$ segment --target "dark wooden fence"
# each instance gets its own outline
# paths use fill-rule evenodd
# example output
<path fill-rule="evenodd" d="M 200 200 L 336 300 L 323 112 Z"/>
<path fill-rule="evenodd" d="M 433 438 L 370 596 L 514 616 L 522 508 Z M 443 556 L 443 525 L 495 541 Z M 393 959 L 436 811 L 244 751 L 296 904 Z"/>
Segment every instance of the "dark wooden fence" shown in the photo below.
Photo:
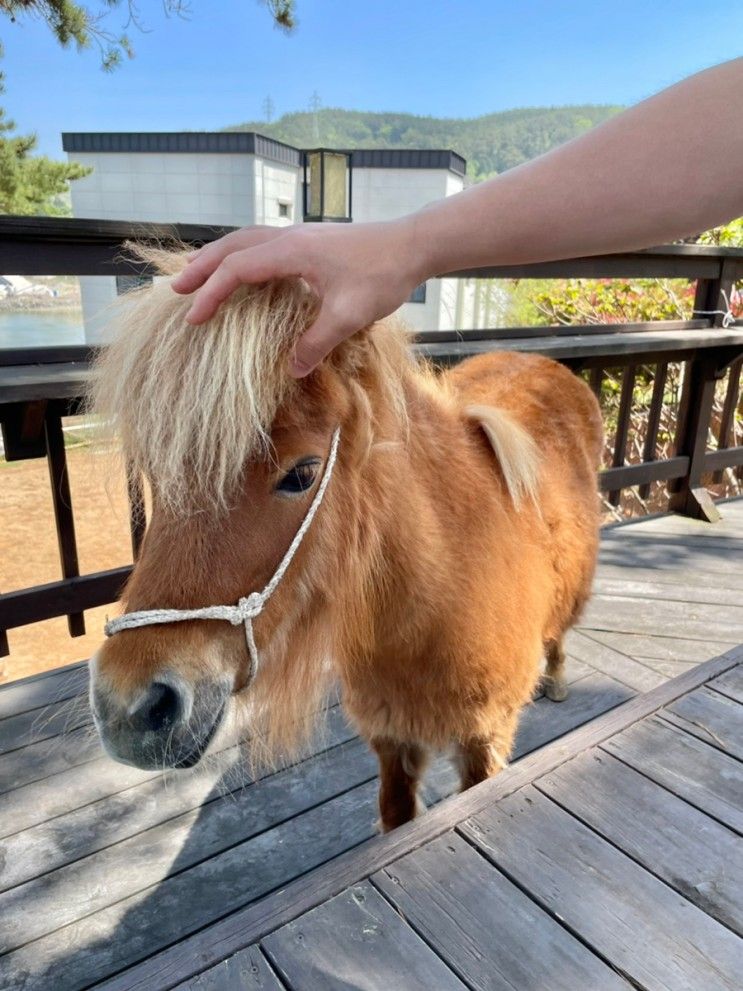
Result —
<path fill-rule="evenodd" d="M 493 348 L 537 352 L 557 359 L 578 373 L 585 372 L 598 395 L 607 369 L 623 369 L 612 465 L 599 474 L 599 486 L 615 506 L 625 488 L 639 486 L 646 495 L 652 482 L 668 483 L 672 510 L 712 521 L 719 515 L 701 480 L 711 472 L 717 479 L 726 467 L 743 467 L 743 446 L 729 446 L 739 396 L 743 347 L 743 323 L 724 329 L 722 312 L 736 280 L 743 279 L 743 249 L 674 245 L 644 251 L 525 266 L 498 267 L 451 274 L 457 277 L 496 278 L 679 278 L 696 282 L 694 319 L 631 324 L 515 328 L 421 333 L 416 340 L 419 352 L 444 365 Z M 8 653 L 6 630 L 66 614 L 71 636 L 84 635 L 84 610 L 115 601 L 131 568 L 79 575 L 74 517 L 67 475 L 61 417 L 79 414 L 91 357 L 88 346 L 0 349 L 0 419 L 6 459 L 47 458 L 56 523 L 62 579 L 48 584 L 0 593 L 0 655 Z M 137 275 L 146 269 L 125 257 L 121 244 L 130 238 L 166 242 L 175 238 L 195 246 L 218 238 L 226 229 L 195 225 L 133 224 L 109 221 L 0 218 L 0 272 L 24 275 Z M 641 463 L 625 464 L 635 381 L 641 366 L 656 369 Z M 658 457 L 658 432 L 668 366 L 678 362 L 684 365 L 683 386 L 672 456 Z M 715 385 L 727 374 L 728 380 L 714 450 L 708 450 Z M 142 492 L 130 491 L 132 544 L 134 557 L 142 537 Z"/>

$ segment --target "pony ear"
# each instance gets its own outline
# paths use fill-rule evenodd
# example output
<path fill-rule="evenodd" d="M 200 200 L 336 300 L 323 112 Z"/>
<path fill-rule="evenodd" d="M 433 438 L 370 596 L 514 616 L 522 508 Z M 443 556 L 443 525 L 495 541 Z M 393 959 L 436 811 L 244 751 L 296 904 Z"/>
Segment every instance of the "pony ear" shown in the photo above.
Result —
<path fill-rule="evenodd" d="M 522 498 L 535 500 L 539 483 L 539 449 L 532 435 L 505 410 L 487 405 L 471 405 L 464 410 L 465 416 L 478 424 L 485 434 L 499 463 L 510 496 L 515 506 L 519 506 Z"/>

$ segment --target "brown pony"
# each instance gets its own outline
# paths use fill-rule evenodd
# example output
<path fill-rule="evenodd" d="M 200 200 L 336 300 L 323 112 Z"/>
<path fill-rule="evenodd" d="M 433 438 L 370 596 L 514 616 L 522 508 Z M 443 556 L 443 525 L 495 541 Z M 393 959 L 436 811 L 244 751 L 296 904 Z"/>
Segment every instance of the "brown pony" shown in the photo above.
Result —
<path fill-rule="evenodd" d="M 300 280 L 242 289 L 203 327 L 193 328 L 183 319 L 190 304 L 160 280 L 125 303 L 113 343 L 99 359 L 92 408 L 118 431 L 131 471 L 144 473 L 152 493 L 152 512 L 139 560 L 124 593 L 126 612 L 231 605 L 267 584 L 296 533 L 319 486 L 334 433 L 339 428 L 337 459 L 322 504 L 284 578 L 254 624 L 260 666 L 254 678 L 244 630 L 214 618 L 126 629 L 107 639 L 92 663 L 91 704 L 104 745 L 115 758 L 144 767 L 193 765 L 200 759 L 218 728 L 236 722 L 256 759 L 274 761 L 296 754 L 315 725 L 331 681 L 340 681 L 344 709 L 379 756 L 381 825 L 387 830 L 415 816 L 417 787 L 428 752 L 454 748 L 464 789 L 495 773 L 507 763 L 520 710 L 532 697 L 546 653 L 545 693 L 555 701 L 566 697 L 562 640 L 589 595 L 597 548 L 598 516 L 595 477 L 603 437 L 599 409 L 588 387 L 565 368 L 539 355 L 486 353 L 438 375 L 413 359 L 406 334 L 388 319 L 343 342 L 306 380 L 292 381 L 285 371 L 290 350 L 315 311 L 315 300 Z M 148 252 L 166 274 L 183 265 L 181 253 Z"/>

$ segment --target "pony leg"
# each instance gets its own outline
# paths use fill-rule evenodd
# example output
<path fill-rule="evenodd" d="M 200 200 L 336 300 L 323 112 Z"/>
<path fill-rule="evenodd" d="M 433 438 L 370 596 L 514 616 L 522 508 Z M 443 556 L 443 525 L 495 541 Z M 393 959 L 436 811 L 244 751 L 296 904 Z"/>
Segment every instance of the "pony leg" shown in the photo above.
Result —
<path fill-rule="evenodd" d="M 380 781 L 379 797 L 380 829 L 385 833 L 412 819 L 426 808 L 417 795 L 418 784 L 426 763 L 426 752 L 416 744 L 401 743 L 387 738 L 375 738 L 370 742 L 379 759 Z"/>
<path fill-rule="evenodd" d="M 565 672 L 565 654 L 562 640 L 550 640 L 546 645 L 546 656 L 547 660 L 546 671 L 542 679 L 542 687 L 546 696 L 553 701 L 558 702 L 565 700 L 568 695 L 568 690 Z"/>
<path fill-rule="evenodd" d="M 456 755 L 460 773 L 460 787 L 463 791 L 496 774 L 507 766 L 514 739 L 519 712 L 512 714 L 504 714 L 502 723 L 487 737 L 473 737 L 457 744 Z"/>

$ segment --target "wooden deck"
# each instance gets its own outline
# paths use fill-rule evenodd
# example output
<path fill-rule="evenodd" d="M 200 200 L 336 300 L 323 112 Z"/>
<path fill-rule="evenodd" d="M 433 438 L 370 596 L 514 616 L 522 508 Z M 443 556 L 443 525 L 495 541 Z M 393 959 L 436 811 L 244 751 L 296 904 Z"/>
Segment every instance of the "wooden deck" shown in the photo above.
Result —
<path fill-rule="evenodd" d="M 595 597 L 570 642 L 571 697 L 560 705 L 538 698 L 523 716 L 514 766 L 494 780 L 448 801 L 389 836 L 372 839 L 375 811 L 375 761 L 332 706 L 326 735 L 306 761 L 253 782 L 241 771 L 239 747 L 226 748 L 205 769 L 162 776 L 114 764 L 101 754 L 84 703 L 85 665 L 6 686 L 0 695 L 0 988 L 69 991 L 101 985 L 111 991 L 158 991 L 180 986 L 199 991 L 234 988 L 377 989 L 513 988 L 538 991 L 628 988 L 738 989 L 743 968 L 743 867 L 738 833 L 743 829 L 743 649 L 743 500 L 722 505 L 724 521 L 714 526 L 671 516 L 605 530 Z M 454 790 L 454 774 L 443 760 L 428 775 L 425 798 L 433 804 Z"/>

